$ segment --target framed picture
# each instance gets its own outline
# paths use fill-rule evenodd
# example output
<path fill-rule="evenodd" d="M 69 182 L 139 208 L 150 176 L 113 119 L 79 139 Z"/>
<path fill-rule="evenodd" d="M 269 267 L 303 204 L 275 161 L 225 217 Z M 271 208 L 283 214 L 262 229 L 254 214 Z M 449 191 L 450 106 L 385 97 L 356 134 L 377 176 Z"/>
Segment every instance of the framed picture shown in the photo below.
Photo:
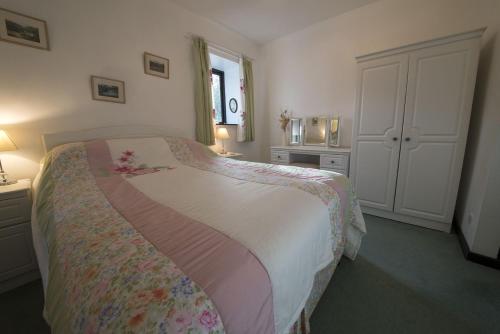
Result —
<path fill-rule="evenodd" d="M 145 74 L 161 77 L 169 80 L 169 59 L 158 56 L 145 52 L 144 55 L 144 70 Z"/>
<path fill-rule="evenodd" d="M 91 76 L 91 80 L 92 98 L 95 100 L 110 102 L 121 103 L 125 104 L 125 82 L 118 80 L 95 76 Z"/>
<path fill-rule="evenodd" d="M 46 50 L 49 50 L 49 45 L 47 29 L 47 25 L 45 21 L 5 9 L 0 8 L 0 40 Z"/>

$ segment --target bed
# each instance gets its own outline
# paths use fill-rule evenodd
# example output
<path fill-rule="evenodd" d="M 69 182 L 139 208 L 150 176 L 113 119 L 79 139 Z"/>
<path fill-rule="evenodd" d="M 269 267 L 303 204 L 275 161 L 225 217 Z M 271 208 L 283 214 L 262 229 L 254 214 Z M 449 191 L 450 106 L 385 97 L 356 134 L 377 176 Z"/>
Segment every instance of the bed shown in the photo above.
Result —
<path fill-rule="evenodd" d="M 189 139 L 170 137 L 160 129 L 139 126 L 102 128 L 83 131 L 45 135 L 43 139 L 47 151 L 42 168 L 34 183 L 33 236 L 46 296 L 44 315 L 54 333 L 136 332 L 141 333 L 308 333 L 308 320 L 343 254 L 354 260 L 366 230 L 359 206 L 347 178 L 340 174 L 304 168 L 239 161 L 219 157 L 206 147 Z"/>

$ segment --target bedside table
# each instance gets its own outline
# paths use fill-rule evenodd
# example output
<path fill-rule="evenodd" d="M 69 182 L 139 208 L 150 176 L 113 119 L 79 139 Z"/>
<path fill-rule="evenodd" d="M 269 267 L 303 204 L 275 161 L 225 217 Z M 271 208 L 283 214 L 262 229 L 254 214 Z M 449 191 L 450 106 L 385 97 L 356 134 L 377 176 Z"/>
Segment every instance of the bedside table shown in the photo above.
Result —
<path fill-rule="evenodd" d="M 231 152 L 227 152 L 225 153 L 218 153 L 217 152 L 218 156 L 222 157 L 229 158 L 237 160 L 240 160 L 245 156 L 241 153 Z"/>
<path fill-rule="evenodd" d="M 31 180 L 19 180 L 17 183 L 0 187 L 0 293 L 4 292 L 26 283 L 39 277 L 37 263 L 33 247 L 30 219 L 31 219 Z"/>

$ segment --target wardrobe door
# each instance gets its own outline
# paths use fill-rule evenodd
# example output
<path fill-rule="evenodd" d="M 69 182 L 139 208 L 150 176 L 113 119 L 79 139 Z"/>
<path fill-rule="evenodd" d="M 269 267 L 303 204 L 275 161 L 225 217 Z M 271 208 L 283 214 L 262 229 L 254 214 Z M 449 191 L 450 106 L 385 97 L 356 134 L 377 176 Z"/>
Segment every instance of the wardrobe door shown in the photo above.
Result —
<path fill-rule="evenodd" d="M 451 223 L 458 189 L 467 135 L 479 53 L 479 39 L 471 39 L 419 50 L 410 53 L 407 93 L 396 195 L 394 212 L 448 223 Z"/>
<path fill-rule="evenodd" d="M 351 178 L 361 205 L 388 211 L 393 210 L 401 136 L 408 65 L 408 55 L 396 55 L 359 63 L 358 68 L 356 108 L 353 130 L 353 144 L 351 159 Z"/>

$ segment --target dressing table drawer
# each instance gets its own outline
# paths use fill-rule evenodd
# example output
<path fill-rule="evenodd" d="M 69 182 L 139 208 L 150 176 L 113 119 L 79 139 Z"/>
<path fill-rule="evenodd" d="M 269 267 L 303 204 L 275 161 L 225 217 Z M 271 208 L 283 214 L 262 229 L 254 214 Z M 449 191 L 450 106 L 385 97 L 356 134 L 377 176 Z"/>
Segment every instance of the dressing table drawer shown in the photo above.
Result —
<path fill-rule="evenodd" d="M 320 168 L 323 169 L 339 169 L 344 170 L 346 165 L 347 165 L 347 160 L 345 155 L 321 155 L 320 160 Z"/>
<path fill-rule="evenodd" d="M 272 150 L 271 153 L 271 161 L 272 163 L 283 164 L 288 164 L 289 162 L 289 152 L 283 151 L 278 151 Z"/>

